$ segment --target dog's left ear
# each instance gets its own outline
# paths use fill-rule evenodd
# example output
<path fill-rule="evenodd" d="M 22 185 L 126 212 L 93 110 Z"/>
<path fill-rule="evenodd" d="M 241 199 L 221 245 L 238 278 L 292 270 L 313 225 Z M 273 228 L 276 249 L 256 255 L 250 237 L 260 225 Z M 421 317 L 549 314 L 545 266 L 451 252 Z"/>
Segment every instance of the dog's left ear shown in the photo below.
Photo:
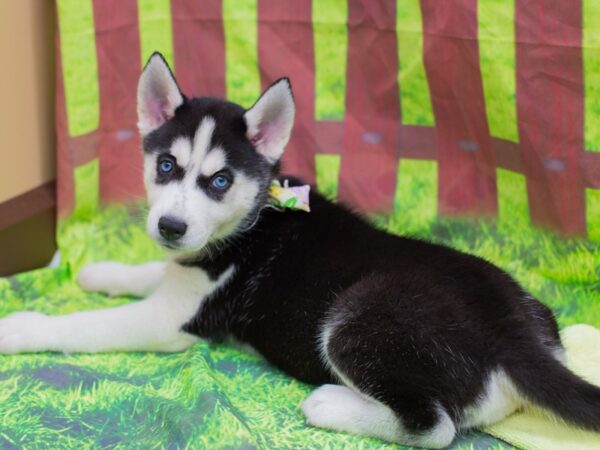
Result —
<path fill-rule="evenodd" d="M 244 117 L 247 125 L 247 136 L 257 150 L 261 154 L 271 163 L 275 163 L 281 156 L 289 140 L 294 121 L 295 107 L 289 78 L 282 78 L 275 82 L 266 90 L 255 104 L 246 112 Z"/>

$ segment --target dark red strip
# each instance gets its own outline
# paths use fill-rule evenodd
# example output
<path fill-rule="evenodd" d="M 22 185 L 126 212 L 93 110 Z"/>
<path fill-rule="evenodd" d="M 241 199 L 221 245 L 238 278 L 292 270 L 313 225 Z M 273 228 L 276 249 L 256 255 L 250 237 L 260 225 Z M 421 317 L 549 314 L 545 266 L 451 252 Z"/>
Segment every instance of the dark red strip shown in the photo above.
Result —
<path fill-rule="evenodd" d="M 442 214 L 466 214 L 493 215 L 497 210 L 497 198 L 495 172 L 495 163 L 486 115 L 479 61 L 477 19 L 477 0 L 459 0 L 451 2 L 443 2 L 432 0 L 422 0 L 424 39 L 424 62 L 429 82 L 437 132 L 437 153 L 439 166 L 439 209 Z"/>
<path fill-rule="evenodd" d="M 225 97 L 225 53 L 224 34 L 222 18 L 222 2 L 218 0 L 206 2 L 171 0 L 171 10 L 173 26 L 174 62 L 177 79 L 181 89 L 187 96 L 208 96 Z"/>
<path fill-rule="evenodd" d="M 435 129 L 431 127 L 415 126 L 403 126 L 399 123 L 398 128 L 398 154 L 401 158 L 418 159 L 436 159 L 436 134 Z"/>
<path fill-rule="evenodd" d="M 580 0 L 548 2 L 543 0 L 518 0 L 516 4 L 516 24 L 517 100 L 521 149 L 527 181 L 529 205 L 532 220 L 535 224 L 561 231 L 565 234 L 586 234 L 584 179 L 580 167 L 583 151 L 583 109 L 584 93 L 582 67 L 582 9 Z"/>
<path fill-rule="evenodd" d="M 307 182 L 315 183 L 315 154 L 317 147 L 314 129 L 314 102 L 315 94 L 314 63 L 314 49 L 311 17 L 311 0 L 258 0 L 258 57 L 260 68 L 261 82 L 263 89 L 279 78 L 285 76 L 289 77 L 293 87 L 296 106 L 296 122 L 291 139 L 283 158 L 283 170 L 303 177 Z"/>
<path fill-rule="evenodd" d="M 523 173 L 523 163 L 521 154 L 519 144 L 499 138 L 492 138 L 492 147 L 495 157 L 497 163 L 497 167 L 509 170 L 514 172 Z"/>
<path fill-rule="evenodd" d="M 429 160 L 436 160 L 436 129 L 431 127 L 409 126 L 398 125 L 398 132 L 399 136 L 398 153 L 401 158 Z M 337 121 L 316 121 L 315 126 L 316 139 L 319 145 L 319 153 L 332 154 L 341 154 L 343 145 L 344 123 Z M 520 144 L 498 138 L 492 138 L 492 148 L 497 167 L 523 174 L 524 172 Z M 600 153 L 582 152 L 580 163 L 584 186 L 600 190 Z"/>
<path fill-rule="evenodd" d="M 120 201 L 143 195 L 142 158 L 141 146 L 136 127 L 136 98 L 137 84 L 141 69 L 137 2 L 133 0 L 94 0 L 93 4 L 99 77 L 100 103 L 99 149 L 100 167 L 100 194 L 103 201 Z"/>
<path fill-rule="evenodd" d="M 343 145 L 344 131 L 343 122 L 335 121 L 315 121 L 314 125 L 315 139 L 317 146 L 317 152 L 325 154 L 340 154 Z"/>
<path fill-rule="evenodd" d="M 592 188 L 600 189 L 600 154 L 596 153 L 583 153 L 582 160 L 582 168 L 584 176 L 585 185 Z"/>
<path fill-rule="evenodd" d="M 392 210 L 396 183 L 398 134 L 397 127 L 400 121 L 399 99 L 397 81 L 398 62 L 397 57 L 397 44 L 395 30 L 396 4 L 395 0 L 372 2 L 365 0 L 349 2 L 348 35 L 348 62 L 345 127 L 340 172 L 339 198 L 367 211 L 388 212 Z"/>
<path fill-rule="evenodd" d="M 62 69 L 60 45 L 60 34 L 56 32 L 55 45 L 56 76 L 55 119 L 56 123 L 57 145 L 56 163 L 57 165 L 57 187 L 56 191 L 57 199 L 57 213 L 60 217 L 73 209 L 74 197 L 73 165 L 72 150 L 69 145 L 68 126 Z"/>
<path fill-rule="evenodd" d="M 435 159 L 436 136 L 435 129 L 431 127 L 415 126 L 405 126 L 398 123 L 396 128 L 397 136 L 397 155 L 402 158 L 419 159 Z M 314 125 L 318 151 L 319 153 L 330 154 L 341 154 L 344 142 L 344 122 L 334 121 L 316 121 Z"/>

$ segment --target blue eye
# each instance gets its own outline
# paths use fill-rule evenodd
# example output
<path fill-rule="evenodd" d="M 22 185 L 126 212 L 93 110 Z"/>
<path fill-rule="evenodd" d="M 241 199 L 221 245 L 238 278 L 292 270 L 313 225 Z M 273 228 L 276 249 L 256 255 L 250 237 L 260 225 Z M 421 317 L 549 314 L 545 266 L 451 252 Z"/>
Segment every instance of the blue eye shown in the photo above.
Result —
<path fill-rule="evenodd" d="M 230 180 L 224 176 L 222 175 L 218 175 L 214 177 L 213 177 L 211 181 L 211 185 L 215 188 L 221 190 L 228 188 L 230 184 Z"/>
<path fill-rule="evenodd" d="M 172 162 L 168 160 L 164 160 L 159 163 L 159 168 L 160 172 L 165 174 L 169 173 L 173 170 L 174 166 L 173 162 Z"/>

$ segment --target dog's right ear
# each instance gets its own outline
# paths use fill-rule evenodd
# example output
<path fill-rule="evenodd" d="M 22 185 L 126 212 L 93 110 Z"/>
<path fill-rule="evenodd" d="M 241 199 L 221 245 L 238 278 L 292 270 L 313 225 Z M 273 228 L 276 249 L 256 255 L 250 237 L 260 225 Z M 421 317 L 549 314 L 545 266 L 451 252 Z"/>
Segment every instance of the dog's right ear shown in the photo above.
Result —
<path fill-rule="evenodd" d="M 174 116 L 176 110 L 184 101 L 184 97 L 179 88 L 173 74 L 163 56 L 159 52 L 154 52 L 143 69 L 138 85 L 137 99 L 138 129 L 143 137 L 159 127 L 168 120 Z"/>

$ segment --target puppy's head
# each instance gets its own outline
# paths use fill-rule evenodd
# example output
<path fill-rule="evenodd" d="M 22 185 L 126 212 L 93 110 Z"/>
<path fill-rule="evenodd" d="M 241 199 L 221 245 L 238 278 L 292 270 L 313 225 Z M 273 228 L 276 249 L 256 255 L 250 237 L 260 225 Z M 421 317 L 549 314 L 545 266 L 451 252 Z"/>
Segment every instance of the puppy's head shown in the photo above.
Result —
<path fill-rule="evenodd" d="M 221 240 L 251 225 L 266 200 L 270 183 L 277 169 L 279 160 L 290 137 L 295 111 L 291 88 L 288 78 L 280 79 L 268 88 L 248 111 L 236 104 L 215 98 L 187 98 L 182 94 L 170 69 L 161 55 L 155 52 L 146 64 L 139 81 L 137 97 L 138 127 L 143 139 L 144 157 L 144 178 L 150 210 L 147 221 L 147 229 L 150 235 L 162 245 L 170 249 L 188 252 L 201 250 L 208 244 Z"/>

